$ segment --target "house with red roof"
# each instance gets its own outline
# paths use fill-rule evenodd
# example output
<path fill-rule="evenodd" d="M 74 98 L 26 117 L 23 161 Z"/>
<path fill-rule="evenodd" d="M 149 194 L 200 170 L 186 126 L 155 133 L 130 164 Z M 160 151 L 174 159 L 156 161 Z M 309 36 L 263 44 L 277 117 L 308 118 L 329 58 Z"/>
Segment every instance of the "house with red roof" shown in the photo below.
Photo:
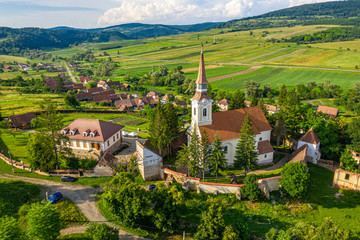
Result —
<path fill-rule="evenodd" d="M 228 111 L 212 112 L 212 100 L 207 91 L 207 82 L 205 71 L 204 57 L 202 51 L 201 53 L 198 77 L 196 83 L 196 91 L 194 97 L 191 99 L 192 113 L 191 125 L 189 129 L 189 135 L 195 130 L 201 139 L 203 132 L 205 131 L 211 143 L 215 142 L 215 136 L 219 135 L 226 152 L 227 166 L 233 166 L 234 164 L 236 146 L 239 141 L 239 135 L 246 116 L 249 115 L 255 136 L 255 142 L 258 152 L 258 157 L 257 164 L 268 164 L 273 162 L 273 153 L 274 151 L 270 143 L 270 139 L 272 128 L 259 106 L 253 107 L 237 109 Z"/>
<path fill-rule="evenodd" d="M 331 107 L 325 106 L 318 106 L 317 112 L 319 112 L 323 113 L 329 117 L 334 117 L 335 119 L 338 115 L 338 110 L 339 112 L 338 108 Z"/>
<path fill-rule="evenodd" d="M 320 148 L 320 140 L 314 130 L 311 128 L 298 142 L 297 149 L 300 149 L 302 146 L 307 145 L 306 155 L 311 159 L 309 159 L 312 163 L 316 164 L 318 160 L 320 160 L 321 155 Z"/>
<path fill-rule="evenodd" d="M 96 158 L 106 151 L 113 152 L 117 150 L 122 142 L 122 131 L 121 131 L 124 126 L 96 119 L 76 119 L 68 125 L 61 130 L 60 132 L 68 137 L 69 141 L 69 145 L 76 157 L 91 157 Z"/>

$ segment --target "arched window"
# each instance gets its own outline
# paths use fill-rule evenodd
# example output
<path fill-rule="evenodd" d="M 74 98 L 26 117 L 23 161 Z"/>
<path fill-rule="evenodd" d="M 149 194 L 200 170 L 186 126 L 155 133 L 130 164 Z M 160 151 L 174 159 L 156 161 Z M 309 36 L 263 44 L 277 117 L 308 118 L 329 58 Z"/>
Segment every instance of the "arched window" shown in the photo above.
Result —
<path fill-rule="evenodd" d="M 224 152 L 228 152 L 228 146 L 225 146 L 224 148 Z"/>
<path fill-rule="evenodd" d="M 203 116 L 206 117 L 207 115 L 207 109 L 205 107 L 203 110 Z"/>

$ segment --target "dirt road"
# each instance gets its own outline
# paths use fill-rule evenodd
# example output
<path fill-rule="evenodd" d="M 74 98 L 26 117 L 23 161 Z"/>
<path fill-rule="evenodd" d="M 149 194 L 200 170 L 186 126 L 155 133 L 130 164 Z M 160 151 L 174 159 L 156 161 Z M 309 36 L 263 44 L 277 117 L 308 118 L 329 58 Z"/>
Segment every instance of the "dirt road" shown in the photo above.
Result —
<path fill-rule="evenodd" d="M 67 64 L 64 62 L 64 64 L 68 72 L 69 76 L 70 76 L 73 83 L 77 83 L 77 82 L 75 78 L 72 74 Z"/>
<path fill-rule="evenodd" d="M 63 196 L 68 198 L 76 204 L 85 217 L 91 222 L 105 222 L 111 225 L 99 211 L 96 205 L 95 196 L 97 191 L 98 192 L 103 190 L 100 188 L 93 188 L 89 186 L 76 185 L 64 183 L 50 181 L 41 179 L 24 177 L 17 176 L 6 174 L 0 174 L 0 178 L 9 179 L 13 179 L 31 183 L 39 185 L 49 191 L 49 195 L 50 195 L 56 192 L 62 192 Z M 76 233 L 80 233 L 84 232 L 86 227 L 82 226 L 74 227 L 62 230 L 62 234 Z M 144 238 L 132 235 L 120 229 L 119 230 L 119 238 L 122 239 L 146 239 Z"/>

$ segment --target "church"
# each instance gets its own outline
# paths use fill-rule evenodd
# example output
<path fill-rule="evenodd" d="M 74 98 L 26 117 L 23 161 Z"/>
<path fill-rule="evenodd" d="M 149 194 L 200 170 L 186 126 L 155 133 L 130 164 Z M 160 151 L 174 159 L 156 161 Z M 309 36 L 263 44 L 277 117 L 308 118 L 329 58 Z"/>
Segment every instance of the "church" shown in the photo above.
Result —
<path fill-rule="evenodd" d="M 215 139 L 215 135 L 218 134 L 226 152 L 227 166 L 231 167 L 234 165 L 236 146 L 239 140 L 239 135 L 246 115 L 249 114 L 255 136 L 256 145 L 258 152 L 258 156 L 257 165 L 273 163 L 273 153 L 274 151 L 270 143 L 270 139 L 272 128 L 266 118 L 260 107 L 252 107 L 212 113 L 212 105 L 213 101 L 210 97 L 207 91 L 207 84 L 208 82 L 206 77 L 203 52 L 201 51 L 198 77 L 196 83 L 196 92 L 194 96 L 191 100 L 192 113 L 191 124 L 188 130 L 190 134 L 195 130 L 200 138 L 204 130 L 212 144 Z"/>

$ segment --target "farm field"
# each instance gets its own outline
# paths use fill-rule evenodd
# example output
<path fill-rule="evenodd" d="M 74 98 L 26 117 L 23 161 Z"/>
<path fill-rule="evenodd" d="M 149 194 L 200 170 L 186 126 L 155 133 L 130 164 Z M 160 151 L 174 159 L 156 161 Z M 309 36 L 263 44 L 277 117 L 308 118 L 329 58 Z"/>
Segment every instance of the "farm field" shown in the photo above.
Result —
<path fill-rule="evenodd" d="M 244 82 L 252 80 L 261 83 L 262 86 L 267 83 L 276 89 L 280 83 L 280 85 L 284 84 L 287 86 L 296 86 L 297 83 L 301 83 L 314 82 L 318 83 L 325 82 L 325 80 L 329 80 L 333 83 L 339 85 L 345 89 L 349 89 L 353 87 L 355 83 L 360 81 L 360 73 L 352 72 L 328 71 L 323 70 L 307 69 L 274 68 L 272 67 L 264 67 L 256 71 L 246 74 L 230 78 L 217 81 L 211 82 L 211 87 L 218 89 L 225 89 L 229 91 L 235 91 L 235 89 L 244 89 Z"/>
<path fill-rule="evenodd" d="M 22 62 L 24 63 L 29 60 L 27 58 L 14 56 L 8 55 L 0 55 L 0 62 L 11 62 L 15 61 L 18 62 Z"/>
<path fill-rule="evenodd" d="M 10 72 L 6 72 L 0 73 L 0 79 L 6 80 L 16 78 L 14 77 L 21 76 L 24 80 L 28 80 L 32 78 L 36 79 L 40 79 L 43 77 L 41 76 L 51 77 L 55 77 L 59 75 L 59 72 L 48 72 L 45 70 L 38 70 L 40 71 L 30 70 L 32 71 L 27 71 L 27 73 L 23 73 L 19 71 Z"/>

